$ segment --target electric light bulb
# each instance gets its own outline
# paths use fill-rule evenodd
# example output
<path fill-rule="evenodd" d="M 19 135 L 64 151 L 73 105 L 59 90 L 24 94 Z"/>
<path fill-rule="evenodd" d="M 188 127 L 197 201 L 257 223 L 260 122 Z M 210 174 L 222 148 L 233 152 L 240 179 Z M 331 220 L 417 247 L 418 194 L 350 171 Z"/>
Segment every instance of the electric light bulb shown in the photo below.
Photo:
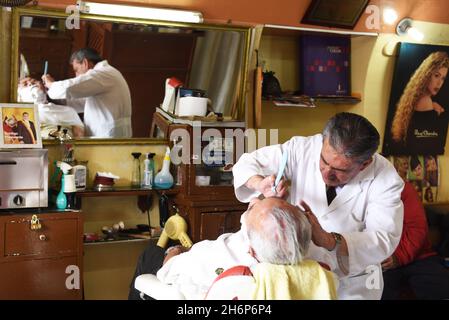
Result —
<path fill-rule="evenodd" d="M 393 25 L 396 21 L 398 19 L 398 15 L 395 9 L 388 7 L 383 9 L 383 22 L 389 25 Z"/>

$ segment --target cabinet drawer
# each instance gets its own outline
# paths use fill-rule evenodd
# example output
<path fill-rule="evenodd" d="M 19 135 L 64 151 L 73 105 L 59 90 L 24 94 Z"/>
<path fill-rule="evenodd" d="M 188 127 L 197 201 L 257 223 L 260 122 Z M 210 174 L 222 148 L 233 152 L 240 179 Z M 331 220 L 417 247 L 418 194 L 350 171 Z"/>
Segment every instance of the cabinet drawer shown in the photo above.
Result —
<path fill-rule="evenodd" d="M 237 232 L 240 228 L 240 217 L 243 211 L 228 211 L 224 212 L 201 212 L 200 238 L 202 240 L 214 240 L 222 234 L 226 233 Z"/>
<path fill-rule="evenodd" d="M 31 216 L 16 218 L 6 219 L 3 226 L 4 230 L 4 257 L 19 256 L 29 256 L 33 257 L 38 256 L 66 255 L 76 253 L 78 249 L 78 220 L 72 216 L 71 218 L 66 217 L 62 214 L 57 214 L 53 215 L 45 215 L 45 217 L 38 216 L 42 227 L 38 230 L 31 230 Z"/>
<path fill-rule="evenodd" d="M 32 300 L 51 299 L 82 299 L 82 272 L 79 273 L 79 287 L 74 285 L 78 279 L 76 274 L 70 268 L 68 272 L 67 266 L 77 266 L 82 270 L 80 265 L 81 261 L 76 257 L 61 257 L 23 261 L 0 262 L 0 272 L 1 276 L 0 287 L 0 300 L 18 299 L 23 300 L 34 299 Z M 68 287 L 66 281 L 73 285 Z"/>

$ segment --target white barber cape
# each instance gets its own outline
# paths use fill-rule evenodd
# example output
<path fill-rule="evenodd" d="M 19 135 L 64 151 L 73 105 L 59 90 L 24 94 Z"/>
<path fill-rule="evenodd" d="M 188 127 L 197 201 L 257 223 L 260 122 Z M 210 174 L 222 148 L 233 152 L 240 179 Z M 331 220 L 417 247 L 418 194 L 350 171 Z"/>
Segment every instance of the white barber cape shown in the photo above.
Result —
<path fill-rule="evenodd" d="M 403 218 L 403 205 L 400 197 L 403 186 L 403 182 L 390 162 L 378 154 L 374 155 L 373 162 L 343 187 L 331 204 L 327 206 L 326 188 L 319 169 L 320 157 L 322 145 L 322 134 L 309 137 L 294 137 L 282 145 L 268 146 L 242 156 L 233 168 L 235 193 L 238 199 L 244 203 L 260 194 L 247 188 L 245 184 L 249 178 L 255 175 L 276 175 L 279 168 L 283 150 L 288 150 L 288 161 L 284 176 L 291 181 L 290 193 L 288 201 L 297 205 L 303 200 L 310 206 L 325 231 L 330 232 L 337 232 L 343 235 L 347 243 L 349 252 L 349 275 L 344 277 L 339 269 L 334 270 L 337 265 L 335 252 L 329 253 L 326 249 L 313 246 L 307 257 L 311 259 L 327 263 L 340 277 L 338 299 L 380 299 L 383 287 L 383 281 L 380 263 L 392 254 L 399 242 L 402 230 Z"/>
<path fill-rule="evenodd" d="M 116 137 L 124 138 L 132 136 L 131 119 L 131 98 L 129 89 L 126 81 L 118 70 L 108 64 L 107 60 L 103 60 L 95 65 L 93 69 L 89 69 L 86 73 L 70 79 L 59 81 L 55 81 L 47 92 L 50 98 L 55 99 L 65 99 L 75 101 L 78 99 L 85 99 L 84 112 L 84 121 L 86 129 L 86 135 L 94 137 Z"/>
<path fill-rule="evenodd" d="M 201 300 L 205 298 L 207 292 L 219 273 L 237 265 L 244 265 L 250 267 L 258 263 L 249 253 L 249 246 L 244 234 L 241 230 L 235 233 L 229 233 L 221 235 L 217 240 L 211 241 L 207 240 L 199 242 L 193 245 L 189 251 L 173 257 L 169 260 L 163 266 L 157 273 L 157 278 L 164 283 L 174 285 L 177 289 L 181 291 L 188 300 Z"/>

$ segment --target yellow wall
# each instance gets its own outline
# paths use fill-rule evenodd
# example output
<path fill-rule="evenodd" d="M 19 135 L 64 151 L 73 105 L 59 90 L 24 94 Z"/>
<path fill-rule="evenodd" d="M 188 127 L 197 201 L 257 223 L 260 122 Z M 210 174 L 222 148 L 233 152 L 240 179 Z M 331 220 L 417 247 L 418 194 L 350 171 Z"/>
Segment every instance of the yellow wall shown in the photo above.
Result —
<path fill-rule="evenodd" d="M 137 259 L 149 242 L 142 242 L 93 244 L 84 246 L 84 289 L 85 299 L 126 299 L 128 295 L 129 285 L 135 270 Z M 157 168 L 161 169 L 161 162 L 165 149 L 165 145 L 75 145 L 75 157 L 79 160 L 89 160 L 90 182 L 91 185 L 96 171 L 109 171 L 121 177 L 116 183 L 117 186 L 125 186 L 130 184 L 132 160 L 131 152 L 139 152 L 144 153 L 153 152 L 157 154 L 155 158 Z M 137 205 L 137 196 L 127 196 L 125 197 L 101 197 L 83 198 L 82 209 L 84 220 L 84 232 L 94 232 L 101 233 L 101 226 L 110 226 L 120 221 L 125 222 L 125 228 L 134 228 L 138 224 L 148 224 L 147 214 L 140 211 Z M 159 226 L 158 200 L 155 196 L 153 209 L 150 214 L 151 226 Z M 55 158 L 57 151 L 57 145 L 48 145 L 50 162 Z M 49 173 L 53 173 L 51 165 Z"/>
<path fill-rule="evenodd" d="M 359 36 L 352 36 L 351 66 L 352 70 L 352 91 L 362 96 L 362 102 L 354 105 L 337 105 L 317 103 L 317 108 L 311 109 L 288 107 L 277 107 L 269 101 L 263 101 L 262 110 L 262 128 L 279 128 L 279 142 L 283 142 L 295 135 L 308 135 L 321 132 L 326 120 L 335 113 L 345 111 L 358 113 L 369 119 L 379 131 L 383 140 L 395 59 L 394 52 L 395 45 L 398 41 L 413 42 L 410 38 L 400 38 L 391 34 L 381 34 L 377 37 Z M 265 63 L 265 70 L 272 70 L 276 72 L 275 76 L 279 79 L 283 91 L 299 89 L 298 40 L 292 36 L 281 36 L 263 35 L 260 45 L 260 61 Z M 437 44 L 449 44 L 449 29 L 448 25 L 418 22 L 414 25 L 427 35 L 422 43 Z M 446 155 L 439 156 L 440 164 L 440 184 L 438 198 L 439 202 L 449 202 L 449 188 L 448 179 L 449 157 L 446 151 Z M 447 140 L 445 149 L 449 151 L 449 138 Z"/>

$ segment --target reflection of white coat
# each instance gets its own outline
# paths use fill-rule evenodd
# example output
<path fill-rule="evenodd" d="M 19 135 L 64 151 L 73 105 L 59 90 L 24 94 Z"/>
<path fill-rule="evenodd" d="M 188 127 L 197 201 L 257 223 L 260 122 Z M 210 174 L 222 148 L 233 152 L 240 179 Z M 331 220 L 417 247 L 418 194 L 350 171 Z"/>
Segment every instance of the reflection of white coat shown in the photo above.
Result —
<path fill-rule="evenodd" d="M 403 182 L 391 164 L 384 158 L 376 153 L 372 163 L 342 188 L 330 206 L 327 205 L 325 186 L 319 168 L 320 157 L 322 145 L 322 135 L 319 134 L 311 137 L 294 137 L 282 145 L 268 146 L 242 156 L 233 168 L 236 195 L 239 200 L 245 202 L 258 195 L 244 185 L 251 176 L 258 175 L 266 176 L 277 173 L 281 160 L 283 150 L 288 150 L 288 161 L 284 176 L 291 181 L 289 201 L 293 204 L 299 204 L 301 199 L 308 203 L 325 231 L 341 233 L 347 242 L 349 253 L 349 276 L 343 277 L 340 270 L 334 270 L 341 276 L 338 293 L 339 299 L 380 299 L 383 285 L 380 263 L 392 254 L 399 242 L 402 230 L 403 208 L 400 197 L 403 186 Z M 327 263 L 332 266 L 337 265 L 335 252 L 329 253 L 326 249 L 312 246 L 308 254 L 310 258 Z"/>
<path fill-rule="evenodd" d="M 132 137 L 131 118 L 131 101 L 130 92 L 126 81 L 118 70 L 109 65 L 107 61 L 105 60 L 96 64 L 94 68 L 89 70 L 85 73 L 74 78 L 61 81 L 55 81 L 47 92 L 51 99 L 64 99 L 73 100 L 85 98 L 84 119 L 87 135 L 95 137 Z"/>

